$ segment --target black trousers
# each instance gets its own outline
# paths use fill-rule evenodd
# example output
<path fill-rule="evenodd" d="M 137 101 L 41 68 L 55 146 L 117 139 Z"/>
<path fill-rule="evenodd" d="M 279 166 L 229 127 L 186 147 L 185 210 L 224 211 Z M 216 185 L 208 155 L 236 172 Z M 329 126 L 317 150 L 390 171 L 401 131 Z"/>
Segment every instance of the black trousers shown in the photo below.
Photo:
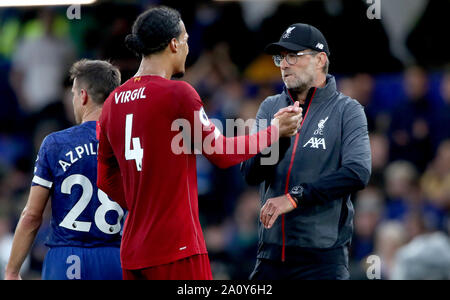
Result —
<path fill-rule="evenodd" d="M 256 265 L 254 270 L 250 276 L 249 280 L 349 280 L 350 276 L 348 266 L 344 264 L 309 264 L 294 262 L 284 262 L 265 259 L 257 259 Z"/>

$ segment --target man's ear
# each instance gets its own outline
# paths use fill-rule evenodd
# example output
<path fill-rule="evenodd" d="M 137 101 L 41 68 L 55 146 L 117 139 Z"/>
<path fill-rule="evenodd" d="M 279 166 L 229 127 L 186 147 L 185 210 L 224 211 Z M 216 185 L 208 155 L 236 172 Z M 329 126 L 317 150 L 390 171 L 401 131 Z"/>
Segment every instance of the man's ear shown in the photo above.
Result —
<path fill-rule="evenodd" d="M 320 62 L 320 68 L 322 69 L 325 65 L 327 61 L 327 59 L 328 59 L 326 54 L 324 52 L 320 52 L 319 55 L 321 64 Z"/>
<path fill-rule="evenodd" d="M 89 96 L 88 95 L 87 91 L 85 89 L 81 89 L 80 91 L 82 103 L 80 104 L 85 105 L 86 105 L 88 101 Z"/>
<path fill-rule="evenodd" d="M 179 43 L 177 39 L 176 38 L 172 38 L 172 39 L 169 44 L 170 50 L 174 53 L 176 53 L 178 50 L 178 45 L 179 47 L 178 43 Z"/>

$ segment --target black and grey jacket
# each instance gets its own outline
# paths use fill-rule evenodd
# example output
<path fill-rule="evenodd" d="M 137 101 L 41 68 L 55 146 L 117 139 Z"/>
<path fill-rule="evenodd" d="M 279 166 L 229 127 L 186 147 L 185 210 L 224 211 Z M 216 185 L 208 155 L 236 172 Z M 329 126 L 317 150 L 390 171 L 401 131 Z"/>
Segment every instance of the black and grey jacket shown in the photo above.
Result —
<path fill-rule="evenodd" d="M 371 171 L 371 156 L 366 117 L 362 106 L 355 100 L 337 91 L 334 77 L 328 74 L 325 88 L 310 88 L 303 111 L 303 124 L 297 135 L 290 138 L 283 138 L 271 148 L 279 146 L 279 161 L 273 165 L 267 165 L 260 163 L 271 154 L 259 154 L 241 165 L 241 170 L 247 182 L 254 185 L 260 184 L 261 200 L 262 206 L 270 198 L 276 197 L 287 193 L 294 187 L 300 185 L 304 188 L 303 197 L 296 209 L 278 218 L 270 230 L 259 224 L 259 238 L 258 258 L 288 261 L 297 260 L 309 263 L 321 262 L 338 263 L 347 263 L 347 248 L 352 238 L 354 209 L 350 198 L 352 193 L 362 189 L 368 184 Z M 294 103 L 286 87 L 281 94 L 269 97 L 263 101 L 257 114 L 253 132 L 261 131 L 260 120 L 265 120 L 268 125 L 276 112 L 281 108 Z"/>

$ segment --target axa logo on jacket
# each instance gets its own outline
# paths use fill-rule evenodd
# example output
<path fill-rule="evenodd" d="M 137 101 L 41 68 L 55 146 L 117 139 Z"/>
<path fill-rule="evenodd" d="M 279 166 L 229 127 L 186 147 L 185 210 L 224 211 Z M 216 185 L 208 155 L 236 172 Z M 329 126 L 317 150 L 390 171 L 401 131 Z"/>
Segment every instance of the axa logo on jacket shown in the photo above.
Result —
<path fill-rule="evenodd" d="M 303 147 L 304 148 L 310 145 L 310 146 L 308 147 L 317 149 L 320 147 L 324 150 L 326 150 L 326 143 L 324 138 L 311 137 L 308 141 Z"/>
<path fill-rule="evenodd" d="M 307 147 L 317 149 L 321 148 L 326 151 L 326 143 L 325 138 L 313 136 L 303 145 L 303 148 Z M 325 126 L 326 121 L 328 120 L 328 116 L 324 119 L 320 120 L 318 124 L 318 128 L 314 131 L 314 135 L 323 135 L 323 131 Z"/>

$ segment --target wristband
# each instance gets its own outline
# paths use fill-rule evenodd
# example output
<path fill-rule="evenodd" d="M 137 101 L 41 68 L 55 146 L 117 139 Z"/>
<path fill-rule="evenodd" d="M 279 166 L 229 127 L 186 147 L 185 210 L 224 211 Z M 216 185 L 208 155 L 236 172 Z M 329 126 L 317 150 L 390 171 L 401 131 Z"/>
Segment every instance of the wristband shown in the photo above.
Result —
<path fill-rule="evenodd" d="M 297 203 L 289 193 L 287 193 L 285 194 L 287 198 L 291 203 L 293 205 L 294 209 L 297 208 L 298 204 L 297 206 Z"/>

